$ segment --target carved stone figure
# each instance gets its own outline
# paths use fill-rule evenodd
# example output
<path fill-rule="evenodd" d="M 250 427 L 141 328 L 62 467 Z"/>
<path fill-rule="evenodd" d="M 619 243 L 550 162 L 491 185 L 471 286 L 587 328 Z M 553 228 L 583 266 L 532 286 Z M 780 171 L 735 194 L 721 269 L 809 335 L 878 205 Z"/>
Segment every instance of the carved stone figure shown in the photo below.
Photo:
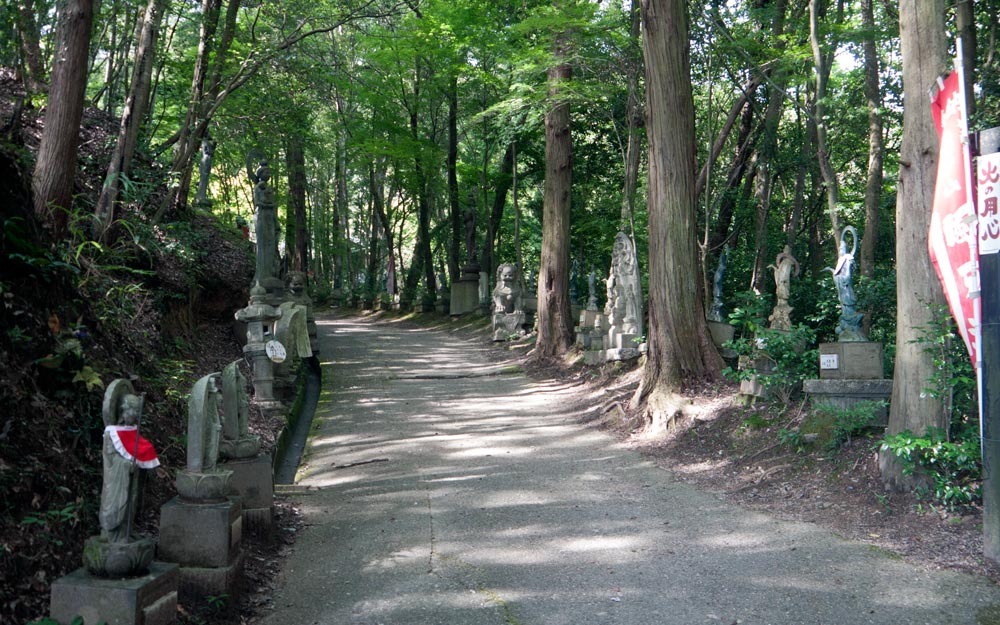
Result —
<path fill-rule="evenodd" d="M 228 492 L 232 472 L 217 468 L 217 464 L 222 428 L 220 409 L 219 373 L 211 373 L 200 378 L 192 388 L 188 403 L 187 452 L 186 469 L 178 471 L 176 483 L 178 493 L 185 499 L 199 501 L 215 501 L 224 499 Z"/>
<path fill-rule="evenodd" d="M 266 159 L 262 159 L 253 177 L 254 183 L 253 197 L 255 209 L 256 259 L 256 269 L 255 282 L 265 288 L 274 304 L 281 301 L 285 285 L 278 277 L 278 228 L 276 214 L 276 204 L 274 190 L 269 184 L 270 170 Z"/>
<path fill-rule="evenodd" d="M 586 310 L 591 311 L 597 311 L 598 309 L 596 293 L 596 271 L 592 269 L 588 276 L 588 300 Z"/>
<path fill-rule="evenodd" d="M 496 285 L 492 293 L 493 309 L 493 332 L 495 341 L 502 341 L 514 336 L 522 334 L 525 321 L 525 314 L 523 310 L 522 291 L 519 284 L 516 266 L 510 263 L 503 263 L 497 268 Z"/>
<path fill-rule="evenodd" d="M 288 288 L 288 294 L 292 302 L 305 308 L 306 312 L 306 321 L 311 349 L 313 353 L 318 353 L 318 332 L 315 320 L 312 300 L 308 293 L 307 286 L 307 276 L 304 272 L 298 271 L 290 271 L 287 276 Z"/>
<path fill-rule="evenodd" d="M 724 322 L 722 314 L 723 310 L 722 293 L 722 283 L 728 263 L 729 246 L 725 243 L 720 254 L 718 264 L 714 274 L 713 285 L 713 300 L 707 318 L 709 321 Z"/>
<path fill-rule="evenodd" d="M 790 315 L 793 309 L 788 303 L 790 295 L 790 278 L 799 276 L 800 270 L 799 264 L 791 252 L 791 247 L 786 245 L 783 250 L 776 258 L 774 264 L 769 266 L 773 270 L 776 287 L 776 304 L 769 319 L 771 328 L 781 330 L 791 330 L 792 325 Z"/>
<path fill-rule="evenodd" d="M 135 394 L 131 383 L 123 378 L 110 383 L 105 393 L 102 412 L 105 428 L 102 447 L 103 477 L 99 515 L 101 535 L 90 538 L 85 545 L 83 559 L 85 567 L 93 574 L 107 576 L 126 576 L 144 572 L 152 561 L 155 543 L 149 538 L 137 538 L 132 535 L 133 523 L 137 510 L 141 485 L 139 469 L 153 469 L 160 464 L 152 445 L 138 431 L 144 400 Z"/>
<path fill-rule="evenodd" d="M 863 313 L 856 311 L 857 299 L 853 288 L 854 262 L 854 256 L 857 246 L 857 230 L 852 226 L 846 226 L 842 232 L 840 237 L 838 261 L 835 268 L 826 268 L 832 272 L 841 307 L 841 315 L 836 331 L 841 342 L 866 341 L 860 327 Z M 849 233 L 852 238 L 852 247 L 848 252 L 847 237 Z"/>
<path fill-rule="evenodd" d="M 612 262 L 607 283 L 607 294 L 608 300 L 605 306 L 605 311 L 611 330 L 619 333 L 638 336 L 642 334 L 641 284 L 640 284 L 635 251 L 630 238 L 623 232 L 619 232 L 616 236 L 613 249 Z"/>
<path fill-rule="evenodd" d="M 260 439 L 250 435 L 248 427 L 249 407 L 249 398 L 246 391 L 246 379 L 240 368 L 240 360 L 236 360 L 225 367 L 221 374 L 222 392 L 222 439 L 220 443 L 220 453 L 227 458 L 248 458 L 256 456 L 260 449 Z"/>

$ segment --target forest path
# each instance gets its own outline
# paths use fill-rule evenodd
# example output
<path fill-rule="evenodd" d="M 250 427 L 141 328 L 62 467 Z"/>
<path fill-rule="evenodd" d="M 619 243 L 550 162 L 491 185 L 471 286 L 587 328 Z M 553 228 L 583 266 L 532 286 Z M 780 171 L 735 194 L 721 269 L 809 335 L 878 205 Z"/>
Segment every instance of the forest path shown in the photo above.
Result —
<path fill-rule="evenodd" d="M 605 434 L 580 423 L 579 390 L 564 382 L 537 381 L 488 361 L 489 348 L 479 340 L 397 322 L 318 314 L 323 386 L 304 463 L 288 496 L 300 507 L 306 524 L 283 568 L 274 611 L 257 621 L 269 625 L 604 625 L 768 624 L 772 625 L 991 624 L 1000 612 L 1000 590 L 986 579 L 960 573 L 919 569 L 866 545 L 846 541 L 812 525 L 782 521 L 736 507 L 684 484 Z"/>

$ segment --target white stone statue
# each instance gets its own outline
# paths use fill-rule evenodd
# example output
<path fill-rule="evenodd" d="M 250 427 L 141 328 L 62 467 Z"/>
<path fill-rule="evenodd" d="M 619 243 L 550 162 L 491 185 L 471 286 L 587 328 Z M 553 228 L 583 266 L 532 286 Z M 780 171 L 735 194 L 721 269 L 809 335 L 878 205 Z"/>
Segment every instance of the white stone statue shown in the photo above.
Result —
<path fill-rule="evenodd" d="M 613 330 L 620 333 L 639 336 L 643 334 L 642 321 L 641 287 L 635 251 L 630 238 L 623 232 L 619 232 L 616 236 L 613 249 L 612 262 L 607 283 L 607 301 L 605 307 L 605 313 Z"/>
<path fill-rule="evenodd" d="M 523 334 L 523 325 L 525 321 L 522 299 L 522 290 L 519 285 L 516 266 L 510 263 L 503 263 L 497 268 L 496 285 L 492 293 L 493 309 L 493 332 L 495 341 L 502 341 L 514 336 Z"/>
<path fill-rule="evenodd" d="M 788 303 L 790 296 L 790 278 L 799 276 L 800 270 L 799 262 L 792 256 L 790 245 L 785 245 L 784 249 L 776 258 L 774 264 L 768 266 L 773 270 L 776 287 L 776 304 L 769 319 L 771 329 L 790 331 L 792 326 L 790 315 L 793 309 Z"/>

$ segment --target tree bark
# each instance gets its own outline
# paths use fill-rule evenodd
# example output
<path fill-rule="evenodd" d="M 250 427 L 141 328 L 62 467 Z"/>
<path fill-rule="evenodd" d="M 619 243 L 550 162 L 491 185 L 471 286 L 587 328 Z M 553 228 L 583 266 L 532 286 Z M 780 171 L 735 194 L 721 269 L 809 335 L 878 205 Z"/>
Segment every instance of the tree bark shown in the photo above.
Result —
<path fill-rule="evenodd" d="M 649 149 L 649 309 L 648 356 L 641 383 L 636 393 L 637 404 L 643 406 L 650 427 L 659 428 L 668 424 L 681 409 L 678 393 L 685 378 L 714 377 L 724 365 L 710 338 L 701 297 L 697 262 L 695 181 L 696 177 L 694 111 L 690 70 L 688 29 L 685 0 L 642 0 L 643 39 L 646 85 L 647 136 Z"/>
<path fill-rule="evenodd" d="M 977 40 L 975 14 L 973 0 L 957 0 L 955 8 L 957 35 L 961 38 L 962 58 L 962 67 L 965 83 L 968 87 L 966 91 L 966 111 L 969 119 L 974 118 L 976 111 L 976 104 L 975 91 L 972 86 L 976 84 L 975 72 L 977 61 Z"/>
<path fill-rule="evenodd" d="M 45 65 L 40 45 L 38 24 L 35 18 L 34 3 L 30 0 L 18 0 L 17 5 L 16 23 L 26 67 L 25 80 L 25 89 L 29 95 L 44 93 L 46 89 L 45 78 Z"/>
<path fill-rule="evenodd" d="M 763 124 L 763 131 L 756 155 L 756 173 L 754 189 L 755 203 L 754 249 L 755 253 L 750 288 L 758 294 L 764 291 L 765 278 L 769 274 L 766 268 L 770 258 L 768 243 L 768 226 L 772 193 L 773 171 L 777 142 L 777 135 L 785 98 L 785 87 L 788 81 L 787 73 L 779 69 L 771 73 L 766 107 Z M 772 34 L 779 52 L 785 48 L 783 37 L 786 7 L 785 0 L 774 0 L 774 15 L 772 26 Z"/>
<path fill-rule="evenodd" d="M 288 205 L 288 211 L 293 217 L 287 225 L 291 239 L 293 243 L 289 251 L 291 260 L 290 269 L 296 271 L 308 271 L 308 231 L 306 197 L 306 179 L 304 145 L 304 139 L 300 130 L 295 130 L 289 134 L 286 146 L 286 162 L 289 192 Z"/>
<path fill-rule="evenodd" d="M 887 435 L 907 430 L 921 436 L 929 426 L 947 428 L 947 419 L 942 401 L 924 392 L 935 369 L 932 358 L 924 346 L 915 342 L 921 338 L 921 328 L 931 325 L 934 307 L 944 302 L 942 291 L 928 253 L 927 238 L 935 184 L 939 142 L 933 120 L 927 91 L 945 68 L 946 45 L 943 0 L 900 0 L 900 38 L 903 68 L 904 112 L 896 211 L 897 307 L 896 361 Z M 880 452 L 880 468 L 887 485 L 896 489 L 909 488 L 913 483 L 902 474 L 902 468 L 890 453 Z"/>
<path fill-rule="evenodd" d="M 457 72 L 453 71 L 450 77 L 448 95 L 449 106 L 448 117 L 448 134 L 447 179 L 449 208 L 450 230 L 448 253 L 448 266 L 449 276 L 452 284 L 460 278 L 461 264 L 462 218 L 457 177 L 458 141 L 457 121 L 458 117 L 458 97 Z"/>
<path fill-rule="evenodd" d="M 884 150 L 883 141 L 883 125 L 880 111 L 882 103 L 879 81 L 879 65 L 874 32 L 875 27 L 873 5 L 873 0 L 862 0 L 862 12 L 863 28 L 867 33 L 863 45 L 865 76 L 865 97 L 868 110 L 869 134 L 869 153 L 865 194 L 865 219 L 864 236 L 861 242 L 859 269 L 862 276 L 869 278 L 874 277 L 875 252 L 880 224 L 880 208 L 882 187 Z M 865 315 L 865 330 L 870 326 L 870 316 Z"/>
<path fill-rule="evenodd" d="M 537 359 L 562 355 L 571 347 L 573 338 L 573 323 L 569 293 L 569 253 L 572 170 L 572 141 L 570 121 L 570 106 L 563 93 L 565 83 L 572 79 L 572 69 L 567 60 L 568 46 L 566 33 L 560 33 L 556 38 L 554 52 L 555 64 L 547 70 L 548 94 L 550 107 L 545 116 L 545 172 L 542 226 L 542 243 L 537 292 L 538 312 L 538 332 L 534 354 Z"/>
<path fill-rule="evenodd" d="M 68 0 L 59 13 L 60 19 L 57 27 L 56 42 L 49 101 L 45 117 L 45 123 L 32 180 L 35 213 L 41 223 L 49 229 L 55 241 L 65 237 L 69 211 L 72 207 L 73 186 L 76 173 L 80 126 L 83 110 L 87 72 L 88 52 L 93 14 L 92 0 Z"/>
<path fill-rule="evenodd" d="M 816 120 L 816 144 L 819 167 L 826 189 L 827 207 L 835 240 L 839 239 L 840 227 L 838 211 L 839 195 L 839 184 L 829 156 L 829 152 L 826 140 L 827 133 L 824 104 L 832 60 L 832 54 L 824 48 L 819 37 L 819 23 L 826 6 L 819 4 L 827 0 L 809 0 L 810 20 L 810 40 L 813 56 L 816 78 L 816 97 L 814 103 L 814 116 Z"/>
<path fill-rule="evenodd" d="M 634 222 L 635 202 L 641 158 L 641 147 L 643 127 L 645 121 L 640 101 L 640 93 L 638 76 L 641 70 L 642 59 L 640 46 L 641 14 L 638 0 L 630 0 L 630 27 L 626 63 L 627 93 L 627 143 L 625 159 L 625 177 L 623 191 L 621 222 L 621 228 L 627 228 L 634 245 L 635 241 Z"/>

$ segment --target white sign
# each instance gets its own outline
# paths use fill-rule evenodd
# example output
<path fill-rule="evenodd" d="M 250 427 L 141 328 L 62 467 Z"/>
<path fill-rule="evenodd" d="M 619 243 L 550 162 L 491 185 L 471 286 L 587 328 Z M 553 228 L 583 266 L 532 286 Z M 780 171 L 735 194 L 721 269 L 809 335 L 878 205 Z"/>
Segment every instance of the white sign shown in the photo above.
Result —
<path fill-rule="evenodd" d="M 1000 252 L 1000 212 L 998 208 L 1000 197 L 1000 153 L 993 153 L 977 157 L 977 180 L 978 186 L 977 203 L 979 238 L 979 249 L 980 255 L 993 254 Z"/>
<path fill-rule="evenodd" d="M 839 369 L 839 362 L 837 354 L 820 354 L 820 369 L 825 370 L 834 370 Z"/>
<path fill-rule="evenodd" d="M 269 340 L 264 347 L 267 355 L 272 362 L 279 363 L 283 362 L 286 358 L 286 351 L 283 345 L 278 340 Z"/>

